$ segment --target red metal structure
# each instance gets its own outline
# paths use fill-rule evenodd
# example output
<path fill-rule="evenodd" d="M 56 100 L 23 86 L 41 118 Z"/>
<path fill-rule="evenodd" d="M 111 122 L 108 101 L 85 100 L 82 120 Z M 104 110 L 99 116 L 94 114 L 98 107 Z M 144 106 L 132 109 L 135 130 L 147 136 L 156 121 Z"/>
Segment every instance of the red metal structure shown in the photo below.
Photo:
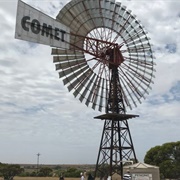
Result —
<path fill-rule="evenodd" d="M 128 161 L 133 160 L 137 163 L 137 160 L 132 140 L 128 124 L 127 119 L 137 117 L 136 115 L 126 115 L 126 112 L 123 100 L 122 89 L 119 78 L 118 71 L 118 66 L 123 62 L 121 53 L 115 49 L 112 49 L 110 53 L 108 52 L 110 57 L 110 61 L 115 62 L 109 66 L 109 70 L 112 71 L 111 75 L 109 94 L 106 110 L 106 114 L 96 117 L 102 120 L 105 120 L 104 125 L 100 146 L 97 160 L 95 174 L 95 178 L 97 173 L 101 175 L 101 177 L 106 177 L 111 176 L 116 173 L 123 176 L 123 163 Z"/>
<path fill-rule="evenodd" d="M 135 16 L 120 3 L 113 0 L 73 0 L 66 4 L 57 16 L 56 20 L 71 28 L 69 44 L 71 49 L 52 48 L 52 53 L 54 56 L 54 62 L 60 78 L 63 78 L 63 82 L 67 87 L 69 91 L 73 91 L 74 96 L 87 105 L 106 113 L 94 118 L 104 120 L 104 124 L 96 166 L 95 175 L 106 176 L 111 176 L 116 173 L 122 176 L 124 163 L 132 160 L 137 161 L 128 123 L 128 119 L 138 117 L 138 115 L 127 114 L 127 108 L 131 109 L 137 106 L 137 102 L 141 103 L 141 99 L 145 97 L 151 87 L 154 69 L 152 49 L 146 32 Z"/>

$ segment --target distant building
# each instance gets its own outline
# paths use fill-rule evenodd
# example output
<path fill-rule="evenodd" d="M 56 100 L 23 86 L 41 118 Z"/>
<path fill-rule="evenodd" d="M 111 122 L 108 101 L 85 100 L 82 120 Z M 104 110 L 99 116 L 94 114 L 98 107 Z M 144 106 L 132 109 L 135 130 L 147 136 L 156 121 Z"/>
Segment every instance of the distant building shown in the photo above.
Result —
<path fill-rule="evenodd" d="M 160 180 L 160 178 L 159 167 L 139 162 L 140 163 L 138 163 L 131 165 L 124 166 L 123 170 L 125 173 L 128 169 L 129 170 L 132 178 L 132 180 Z"/>

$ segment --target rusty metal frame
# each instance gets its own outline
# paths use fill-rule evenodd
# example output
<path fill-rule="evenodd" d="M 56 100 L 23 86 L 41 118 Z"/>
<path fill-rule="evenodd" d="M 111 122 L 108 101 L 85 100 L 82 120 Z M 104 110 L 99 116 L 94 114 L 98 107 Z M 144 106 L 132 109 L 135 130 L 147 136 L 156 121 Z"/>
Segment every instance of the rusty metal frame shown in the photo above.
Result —
<path fill-rule="evenodd" d="M 145 95 L 147 94 L 154 77 L 154 63 L 153 51 L 146 32 L 143 27 L 137 19 L 135 15 L 132 15 L 130 10 L 127 10 L 125 6 L 118 2 L 107 0 L 78 0 L 71 1 L 58 13 L 56 19 L 67 26 L 71 29 L 69 42 L 70 49 L 66 50 L 52 48 L 52 52 L 57 69 L 61 78 L 64 78 L 63 82 L 67 86 L 69 91 L 74 90 L 73 94 L 82 102 L 83 100 L 87 106 L 91 106 L 94 110 L 97 106 L 99 111 L 105 110 L 105 114 L 99 116 L 94 118 L 104 120 L 104 125 L 96 165 L 95 176 L 99 173 L 103 176 L 107 175 L 111 176 L 116 173 L 122 176 L 124 162 L 132 159 L 136 162 L 137 160 L 128 123 L 128 119 L 138 117 L 137 115 L 131 115 L 126 113 L 126 108 L 132 109 L 137 106 L 137 102 L 141 104 L 141 99 L 145 99 Z M 88 65 L 92 62 L 94 62 L 93 66 Z M 86 54 L 93 57 L 88 58 Z M 76 57 L 73 60 L 72 56 Z M 106 168 L 108 164 L 108 171 Z"/>
<path fill-rule="evenodd" d="M 137 115 L 126 115 L 126 111 L 123 99 L 121 84 L 120 84 L 118 72 L 118 65 L 114 65 L 111 70 L 112 71 L 112 75 L 110 83 L 109 96 L 107 105 L 106 110 L 106 114 L 95 118 L 99 119 L 104 120 L 104 126 L 102 134 L 98 156 L 96 164 L 95 175 L 99 174 L 103 177 L 110 176 L 112 177 L 115 173 L 119 174 L 122 178 L 123 172 L 123 168 L 124 162 L 132 160 L 135 162 L 137 162 L 134 146 L 132 140 L 128 123 L 127 119 L 137 117 Z M 109 165 L 108 169 L 104 166 Z"/>

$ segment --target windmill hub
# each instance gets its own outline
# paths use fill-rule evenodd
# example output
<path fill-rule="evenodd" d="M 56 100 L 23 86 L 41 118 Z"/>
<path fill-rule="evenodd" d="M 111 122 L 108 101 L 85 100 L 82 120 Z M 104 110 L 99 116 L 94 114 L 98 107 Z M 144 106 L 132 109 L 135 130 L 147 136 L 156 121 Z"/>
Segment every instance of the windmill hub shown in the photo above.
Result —
<path fill-rule="evenodd" d="M 110 47 L 107 51 L 106 49 L 106 55 L 108 55 L 109 63 L 109 68 L 112 69 L 113 67 L 117 67 L 121 65 L 122 62 L 123 64 L 124 60 L 124 59 L 118 46 L 116 45 L 115 47 L 111 48 Z"/>

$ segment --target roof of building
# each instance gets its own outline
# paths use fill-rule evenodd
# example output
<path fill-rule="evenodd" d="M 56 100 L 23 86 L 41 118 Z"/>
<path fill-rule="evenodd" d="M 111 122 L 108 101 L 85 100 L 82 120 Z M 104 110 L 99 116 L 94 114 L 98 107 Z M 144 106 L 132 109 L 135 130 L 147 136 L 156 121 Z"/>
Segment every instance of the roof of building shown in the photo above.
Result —
<path fill-rule="evenodd" d="M 145 168 L 143 169 L 148 168 L 159 168 L 159 167 L 152 165 L 140 162 L 135 164 L 124 166 L 125 169 L 129 168 L 127 169 L 131 168 L 129 169 L 136 169 L 137 168 L 141 169 Z"/>

